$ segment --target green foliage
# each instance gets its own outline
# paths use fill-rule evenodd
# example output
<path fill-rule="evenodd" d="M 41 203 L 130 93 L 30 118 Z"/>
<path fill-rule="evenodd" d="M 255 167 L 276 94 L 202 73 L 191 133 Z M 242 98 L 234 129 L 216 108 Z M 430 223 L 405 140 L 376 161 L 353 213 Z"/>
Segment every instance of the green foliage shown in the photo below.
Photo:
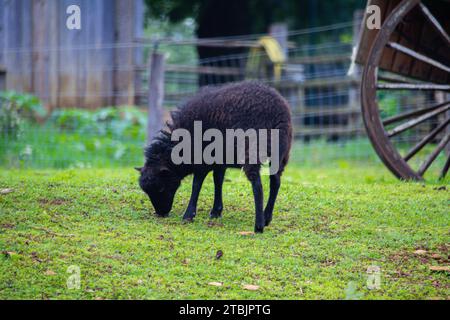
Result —
<path fill-rule="evenodd" d="M 380 108 L 380 114 L 382 118 L 387 118 L 396 115 L 398 112 L 399 101 L 399 97 L 398 94 L 386 93 L 379 93 L 378 96 L 378 101 Z"/>
<path fill-rule="evenodd" d="M 29 94 L 23 94 L 12 91 L 7 92 L 0 92 L 0 132 L 8 139 L 18 139 L 25 121 L 36 122 L 37 118 L 45 116 L 45 110 L 38 98 Z"/>
<path fill-rule="evenodd" d="M 56 168 L 79 167 L 92 167 L 137 165 L 142 163 L 146 126 L 146 113 L 134 107 L 125 107 L 115 108 L 111 107 L 92 111 L 77 109 L 65 109 L 55 110 L 44 124 L 39 124 L 31 122 L 21 126 L 20 134 L 15 140 L 5 135 L 0 141 L 0 165 L 8 167 L 49 167 Z"/>
<path fill-rule="evenodd" d="M 69 132 L 76 131 L 80 134 L 93 134 L 101 136 L 120 137 L 126 137 L 135 138 L 142 137 L 145 132 L 146 117 L 144 113 L 137 108 L 129 107 L 123 107 L 119 108 L 111 107 L 100 109 L 96 111 L 88 111 L 80 109 L 60 109 L 53 112 L 49 120 L 56 125 L 60 130 Z"/>
<path fill-rule="evenodd" d="M 15 107 L 22 117 L 30 119 L 34 121 L 38 118 L 46 116 L 46 111 L 39 98 L 31 94 L 24 93 L 20 93 L 13 91 L 8 91 L 6 92 L 1 92 L 0 97 L 10 102 L 15 105 Z"/>
<path fill-rule="evenodd" d="M 170 38 L 180 40 L 187 39 L 191 39 L 195 37 L 195 29 L 196 25 L 194 20 L 191 18 L 187 18 L 182 21 L 174 23 L 169 21 L 168 19 L 158 19 L 152 18 L 148 20 L 145 32 L 148 37 L 153 39 Z M 189 45 L 177 46 L 169 45 L 163 42 L 158 47 L 158 49 L 166 54 L 166 62 L 172 64 L 192 64 L 192 62 L 197 60 L 197 52 L 194 46 Z"/>
<path fill-rule="evenodd" d="M 21 119 L 17 105 L 0 97 L 0 131 L 3 136 L 7 139 L 17 139 L 19 135 L 21 126 Z"/>
<path fill-rule="evenodd" d="M 253 230 L 254 212 L 251 186 L 239 171 L 228 170 L 224 187 L 224 212 L 223 219 L 211 222 L 208 217 L 214 194 L 212 176 L 207 177 L 200 197 L 198 214 L 193 224 L 181 224 L 181 217 L 190 196 L 190 178 L 183 183 L 177 195 L 173 211 L 168 219 L 155 218 L 149 201 L 137 184 L 138 174 L 133 169 L 107 170 L 0 170 L 0 189 L 13 189 L 12 193 L 0 195 L 0 299 L 313 299 L 448 299 L 448 273 L 431 271 L 430 266 L 445 266 L 448 258 L 449 238 L 448 190 L 438 190 L 440 185 L 433 183 L 421 184 L 400 182 L 393 178 L 383 166 L 354 165 L 345 168 L 307 168 L 290 165 L 284 175 L 271 226 L 261 235 L 242 236 L 239 232 Z M 69 266 L 79 266 L 81 273 L 81 289 L 67 289 Z M 380 267 L 381 288 L 372 290 L 367 287 L 368 266 Z M 243 285 L 258 285 L 257 291 L 244 290 Z M 264 189 L 268 191 L 268 177 L 263 177 Z M 210 286 L 210 282 L 224 283 L 221 287 Z M 215 255 L 219 249 L 224 255 L 218 260 Z M 424 250 L 425 254 L 415 254 L 418 249 Z"/>

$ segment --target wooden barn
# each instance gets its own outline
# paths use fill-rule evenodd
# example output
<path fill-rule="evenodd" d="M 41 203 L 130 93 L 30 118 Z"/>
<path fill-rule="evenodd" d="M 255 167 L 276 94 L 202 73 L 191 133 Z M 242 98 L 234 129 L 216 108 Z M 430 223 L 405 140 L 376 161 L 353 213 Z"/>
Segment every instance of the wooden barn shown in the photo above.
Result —
<path fill-rule="evenodd" d="M 136 70 L 136 65 L 142 65 L 142 51 L 136 44 L 135 39 L 142 36 L 144 24 L 144 5 L 142 0 L 0 0 L 0 84 L 8 90 L 33 93 L 42 99 L 49 108 L 69 107 L 93 108 L 111 105 L 134 105 L 138 84 Z M 67 21 L 71 16 L 69 7 L 73 5 L 79 6 L 81 29 L 70 29 L 67 25 Z"/>

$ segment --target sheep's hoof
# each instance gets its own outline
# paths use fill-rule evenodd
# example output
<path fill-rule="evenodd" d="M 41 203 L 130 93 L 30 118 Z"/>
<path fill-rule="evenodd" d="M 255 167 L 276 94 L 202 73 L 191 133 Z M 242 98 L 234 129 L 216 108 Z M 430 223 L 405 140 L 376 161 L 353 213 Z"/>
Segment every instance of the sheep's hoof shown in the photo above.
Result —
<path fill-rule="evenodd" d="M 185 224 L 193 223 L 194 221 L 194 217 L 186 217 L 188 218 L 183 218 L 182 223 Z"/>
<path fill-rule="evenodd" d="M 209 216 L 210 216 L 211 219 L 218 219 L 222 217 L 222 211 L 217 211 L 213 209 L 212 209 Z"/>
<path fill-rule="evenodd" d="M 266 220 L 265 222 L 265 226 L 268 227 L 270 225 L 271 221 L 272 220 Z"/>
<path fill-rule="evenodd" d="M 165 218 L 169 217 L 169 216 L 168 212 L 167 214 L 163 214 L 155 213 L 156 217 L 161 218 Z"/>
<path fill-rule="evenodd" d="M 255 226 L 255 233 L 260 233 L 261 235 L 264 231 L 264 227 Z"/>

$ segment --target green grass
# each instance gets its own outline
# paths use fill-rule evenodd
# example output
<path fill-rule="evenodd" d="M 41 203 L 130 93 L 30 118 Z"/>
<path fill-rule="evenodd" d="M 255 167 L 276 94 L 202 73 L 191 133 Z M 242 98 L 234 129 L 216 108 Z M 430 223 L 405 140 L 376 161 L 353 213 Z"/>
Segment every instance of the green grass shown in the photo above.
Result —
<path fill-rule="evenodd" d="M 0 167 L 9 168 L 21 168 L 44 169 L 50 168 L 59 169 L 84 168 L 114 168 L 126 166 L 135 166 L 143 163 L 143 152 L 145 141 L 145 136 L 142 132 L 138 132 L 133 135 L 115 134 L 100 134 L 92 130 L 63 130 L 50 123 L 43 125 L 28 124 L 22 128 L 20 135 L 16 140 L 4 135 L 0 135 Z M 316 140 L 310 143 L 304 143 L 296 140 L 291 156 L 292 162 L 310 166 L 314 166 L 318 164 L 327 164 L 338 159 L 372 161 L 377 159 L 368 139 L 360 137 L 354 139 L 334 143 L 323 140 Z"/>
<path fill-rule="evenodd" d="M 437 187 L 449 184 L 449 180 L 424 184 L 398 182 L 382 167 L 347 164 L 332 168 L 310 168 L 290 166 L 284 177 L 272 225 L 261 235 L 244 236 L 239 232 L 252 230 L 254 221 L 253 202 L 250 185 L 237 171 L 227 173 L 224 189 L 225 210 L 222 220 L 210 223 L 208 215 L 213 195 L 212 177 L 208 177 L 200 199 L 198 216 L 193 224 L 182 225 L 181 218 L 190 194 L 190 179 L 185 181 L 177 195 L 171 216 L 166 219 L 155 218 L 150 203 L 136 183 L 137 174 L 133 169 L 34 170 L 0 170 L 0 189 L 13 188 L 13 193 L 0 195 L 0 299 L 7 299 L 248 299 L 448 299 L 450 295 L 449 272 L 430 271 L 430 266 L 449 266 L 450 235 L 449 192 Z M 377 290 L 369 290 L 366 285 L 368 277 L 367 268 L 374 265 L 381 268 L 381 287 Z M 73 264 L 81 269 L 81 289 L 67 289 L 66 282 L 70 275 L 67 270 Z M 247 284 L 260 286 L 257 291 L 248 291 L 242 287 Z M 214 257 L 219 249 L 223 251 L 223 257 L 218 260 Z M 221 287 L 211 286 L 209 282 L 223 282 Z M 427 251 L 422 255 L 415 254 L 419 248 Z"/>
<path fill-rule="evenodd" d="M 0 135 L 0 166 L 10 168 L 33 168 L 40 169 L 47 168 L 64 169 L 68 168 L 115 167 L 131 166 L 142 161 L 145 139 L 144 135 L 136 136 L 101 134 L 91 131 L 61 130 L 49 123 L 44 125 L 30 125 L 22 130 L 18 139 L 12 139 L 5 135 Z"/>

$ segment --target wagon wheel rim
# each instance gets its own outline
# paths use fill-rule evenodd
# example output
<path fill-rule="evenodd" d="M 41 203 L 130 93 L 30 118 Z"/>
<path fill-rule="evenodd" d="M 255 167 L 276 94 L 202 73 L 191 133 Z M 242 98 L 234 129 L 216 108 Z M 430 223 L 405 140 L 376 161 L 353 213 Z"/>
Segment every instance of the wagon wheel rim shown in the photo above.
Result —
<path fill-rule="evenodd" d="M 362 114 L 367 133 L 374 148 L 381 160 L 396 177 L 406 180 L 423 180 L 424 175 L 435 160 L 450 142 L 450 133 L 447 132 L 430 155 L 426 159 L 416 171 L 407 162 L 412 158 L 443 131 L 450 123 L 448 116 L 440 125 L 427 135 L 403 157 L 395 147 L 391 138 L 408 130 L 429 119 L 445 113 L 450 109 L 450 102 L 448 101 L 411 112 L 402 114 L 382 120 L 377 99 L 377 90 L 426 90 L 450 92 L 450 84 L 433 84 L 410 83 L 397 79 L 384 79 L 379 77 L 379 67 L 385 48 L 389 47 L 420 60 L 444 71 L 450 74 L 450 67 L 427 57 L 397 43 L 390 41 L 391 36 L 402 21 L 412 10 L 418 6 L 426 17 L 448 46 L 450 45 L 450 38 L 444 29 L 420 0 L 403 0 L 389 15 L 375 38 L 364 69 L 361 86 Z M 445 178 L 450 166 L 450 156 L 441 171 L 440 178 Z M 389 131 L 386 127 L 391 124 L 401 122 L 407 120 Z M 386 84 L 379 83 L 384 80 L 389 82 Z"/>

